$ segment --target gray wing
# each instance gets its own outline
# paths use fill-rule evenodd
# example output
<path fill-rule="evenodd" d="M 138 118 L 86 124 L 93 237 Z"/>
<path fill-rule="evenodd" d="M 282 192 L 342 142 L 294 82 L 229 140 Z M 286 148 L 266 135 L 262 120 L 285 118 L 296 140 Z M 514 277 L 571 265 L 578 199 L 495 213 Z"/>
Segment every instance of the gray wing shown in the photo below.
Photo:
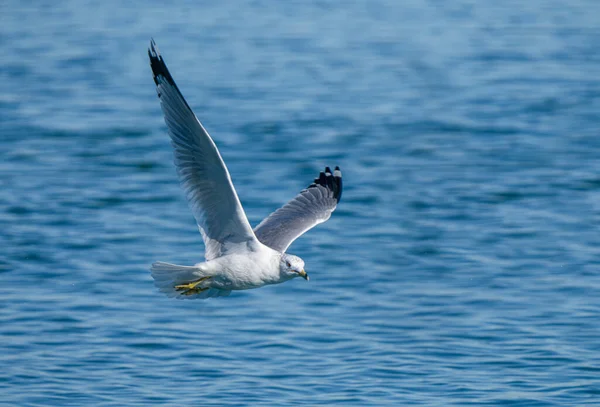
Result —
<path fill-rule="evenodd" d="M 154 42 L 152 40 L 148 53 L 155 83 L 174 151 L 174 160 L 179 178 L 205 243 L 206 251 L 205 256 L 207 261 L 252 242 L 258 243 L 245 214 L 233 185 L 228 171 L 214 142 L 198 120 L 180 92 Z"/>
<path fill-rule="evenodd" d="M 263 220 L 253 231 L 260 242 L 269 247 L 280 252 L 285 252 L 292 242 L 307 231 L 317 225 L 328 220 L 341 198 L 342 192 L 342 175 L 338 166 L 333 172 L 327 167 L 311 185 L 282 207 Z"/>

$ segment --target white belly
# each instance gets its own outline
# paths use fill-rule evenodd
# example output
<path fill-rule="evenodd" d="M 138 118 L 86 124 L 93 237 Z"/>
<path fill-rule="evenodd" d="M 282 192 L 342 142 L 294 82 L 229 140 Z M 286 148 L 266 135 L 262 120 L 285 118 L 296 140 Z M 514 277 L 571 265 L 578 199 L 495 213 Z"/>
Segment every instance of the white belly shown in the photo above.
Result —
<path fill-rule="evenodd" d="M 279 257 L 276 252 L 262 251 L 242 254 L 232 254 L 220 257 L 199 265 L 206 270 L 207 274 L 212 276 L 209 283 L 211 287 L 218 288 L 224 290 L 241 290 L 261 287 L 265 285 L 278 283 L 285 281 L 280 278 L 279 265 Z"/>

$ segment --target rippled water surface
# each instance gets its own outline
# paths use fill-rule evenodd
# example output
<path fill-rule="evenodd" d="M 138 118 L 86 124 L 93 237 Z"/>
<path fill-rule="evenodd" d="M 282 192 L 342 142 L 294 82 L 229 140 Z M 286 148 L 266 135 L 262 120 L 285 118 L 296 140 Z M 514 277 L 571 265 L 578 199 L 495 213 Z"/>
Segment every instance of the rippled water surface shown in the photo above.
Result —
<path fill-rule="evenodd" d="M 418 2 L 205 2 L 19 2 L 10 0 L 2 5 L 0 80 L 0 404 L 15 406 L 281 405 L 428 406 L 503 405 L 536 406 L 595 405 L 600 397 L 600 6 L 596 1 Z M 218 144 L 253 226 L 305 186 L 324 165 L 341 165 L 345 179 L 344 199 L 331 219 L 295 242 L 289 250 L 305 259 L 311 282 L 300 280 L 207 301 L 173 301 L 156 292 L 147 268 L 155 259 L 188 265 L 202 260 L 203 245 L 176 179 L 169 142 L 147 61 L 146 47 L 153 36 L 185 96 Z"/>

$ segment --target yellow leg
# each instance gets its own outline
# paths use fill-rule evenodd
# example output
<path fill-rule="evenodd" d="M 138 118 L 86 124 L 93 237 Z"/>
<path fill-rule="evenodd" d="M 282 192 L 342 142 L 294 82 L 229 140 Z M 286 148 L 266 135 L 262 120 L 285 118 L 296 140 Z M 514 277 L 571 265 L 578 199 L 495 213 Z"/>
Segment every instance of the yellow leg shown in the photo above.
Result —
<path fill-rule="evenodd" d="M 185 295 L 190 295 L 197 294 L 208 289 L 210 287 L 200 288 L 196 288 L 199 284 L 208 279 L 212 277 L 208 276 L 206 276 L 196 280 L 195 280 L 189 283 L 174 286 L 177 291 L 183 291 L 182 294 Z"/>
<path fill-rule="evenodd" d="M 182 292 L 181 294 L 187 296 L 197 294 L 209 289 L 209 287 L 204 287 L 206 288 L 193 288 Z"/>

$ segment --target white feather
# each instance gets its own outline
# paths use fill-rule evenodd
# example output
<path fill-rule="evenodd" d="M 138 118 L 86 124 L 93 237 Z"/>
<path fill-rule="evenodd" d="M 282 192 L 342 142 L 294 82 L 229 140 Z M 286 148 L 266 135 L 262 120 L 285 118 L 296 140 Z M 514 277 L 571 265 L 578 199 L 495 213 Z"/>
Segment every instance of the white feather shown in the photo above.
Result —
<path fill-rule="evenodd" d="M 336 169 L 333 175 L 328 168 L 315 182 L 294 199 L 270 216 L 258 226 L 255 233 L 250 226 L 235 190 L 228 171 L 215 144 L 194 114 L 178 89 L 153 41 L 149 50 L 150 63 L 174 151 L 175 163 L 180 180 L 205 243 L 205 262 L 190 266 L 182 266 L 158 261 L 152 265 L 151 274 L 160 291 L 171 297 L 192 299 L 226 296 L 233 290 L 244 290 L 283 282 L 300 275 L 304 265 L 299 257 L 293 264 L 281 258 L 283 253 L 294 239 L 312 227 L 328 219 L 341 196 L 341 173 Z M 176 285 L 198 282 L 197 288 L 200 292 L 186 296 L 186 290 L 177 290 Z"/>
<path fill-rule="evenodd" d="M 151 274 L 154 279 L 154 283 L 157 288 L 168 296 L 180 299 L 191 299 L 215 297 L 222 296 L 226 296 L 230 294 L 230 290 L 223 290 L 215 288 L 209 288 L 208 290 L 192 295 L 180 295 L 183 293 L 175 289 L 175 285 L 184 284 L 201 278 L 207 275 L 201 266 L 184 266 L 161 262 L 154 262 L 151 268 Z"/>

